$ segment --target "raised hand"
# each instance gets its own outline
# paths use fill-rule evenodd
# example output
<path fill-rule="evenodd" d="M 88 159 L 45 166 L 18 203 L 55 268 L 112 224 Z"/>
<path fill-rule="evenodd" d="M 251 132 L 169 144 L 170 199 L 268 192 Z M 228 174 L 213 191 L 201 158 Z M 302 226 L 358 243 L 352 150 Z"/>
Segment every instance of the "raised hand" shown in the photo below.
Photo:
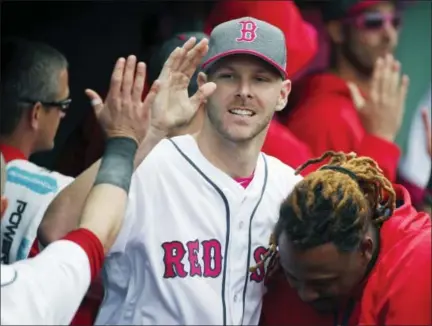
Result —
<path fill-rule="evenodd" d="M 383 59 L 379 58 L 376 62 L 372 78 L 369 92 L 365 99 L 361 94 L 357 86 L 353 83 L 348 83 L 349 88 L 354 102 L 357 108 L 364 127 L 370 133 L 393 142 L 401 126 L 405 107 L 405 102 L 408 90 L 409 80 L 406 75 L 401 76 L 401 67 L 399 62 L 389 55 Z"/>
<path fill-rule="evenodd" d="M 119 58 L 116 63 L 112 74 L 110 86 L 108 93 L 104 102 L 101 98 L 95 91 L 88 89 L 85 92 L 90 99 L 97 118 L 103 129 L 108 137 L 128 137 L 134 139 L 139 145 L 145 137 L 149 129 L 150 123 L 150 110 L 154 102 L 159 89 L 159 82 L 155 81 L 146 97 L 142 102 L 142 94 L 144 87 L 146 75 L 146 65 L 142 62 L 138 62 L 135 56 L 131 55 L 127 59 Z"/>
<path fill-rule="evenodd" d="M 188 92 L 188 88 L 191 78 L 202 60 L 208 51 L 208 39 L 203 39 L 196 45 L 196 40 L 193 36 L 180 48 L 175 49 L 165 63 L 160 75 L 158 79 L 160 83 L 160 90 L 157 95 L 152 108 L 151 127 L 167 135 L 173 130 L 189 123 L 194 116 L 198 109 L 216 89 L 216 84 L 209 82 L 201 86 L 193 96 L 189 98 Z"/>

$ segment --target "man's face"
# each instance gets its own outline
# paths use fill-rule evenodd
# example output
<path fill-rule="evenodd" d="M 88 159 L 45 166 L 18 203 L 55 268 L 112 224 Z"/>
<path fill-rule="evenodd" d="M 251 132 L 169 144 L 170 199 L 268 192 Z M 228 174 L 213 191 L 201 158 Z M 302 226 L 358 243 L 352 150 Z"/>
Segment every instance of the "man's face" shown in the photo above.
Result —
<path fill-rule="evenodd" d="M 361 280 L 366 270 L 367 262 L 358 251 L 343 253 L 338 250 L 334 244 L 330 243 L 322 245 L 309 249 L 300 251 L 295 249 L 284 232 L 279 239 L 279 245 L 280 263 L 287 280 L 292 288 L 296 290 L 301 300 L 307 303 L 320 312 L 325 313 L 333 311 L 342 301 L 347 299 L 351 295 L 354 288 Z"/>
<path fill-rule="evenodd" d="M 387 54 L 393 54 L 398 42 L 399 31 L 401 20 L 400 13 L 396 12 L 393 3 L 386 1 L 373 6 L 366 11 L 349 20 L 344 41 L 341 46 L 342 53 L 346 58 L 352 64 L 364 74 L 369 75 L 372 73 L 375 62 L 379 57 L 383 57 Z"/>
<path fill-rule="evenodd" d="M 290 91 L 291 85 L 289 80 L 283 81 L 280 75 L 275 69 L 259 58 L 249 55 L 232 55 L 220 61 L 209 76 L 209 80 L 216 83 L 217 89 L 208 100 L 206 106 L 207 118 L 215 130 L 226 139 L 233 142 L 245 142 L 253 139 L 266 131 L 275 111 L 283 109 Z"/>
<path fill-rule="evenodd" d="M 38 139 L 37 150 L 51 150 L 54 146 L 54 139 L 58 129 L 61 119 L 65 116 L 65 112 L 58 106 L 46 106 L 40 110 L 40 114 Z M 65 68 L 64 70 L 60 71 L 58 78 L 58 83 L 59 91 L 56 98 L 54 102 L 61 102 L 69 98 L 69 93 L 68 72 Z"/>

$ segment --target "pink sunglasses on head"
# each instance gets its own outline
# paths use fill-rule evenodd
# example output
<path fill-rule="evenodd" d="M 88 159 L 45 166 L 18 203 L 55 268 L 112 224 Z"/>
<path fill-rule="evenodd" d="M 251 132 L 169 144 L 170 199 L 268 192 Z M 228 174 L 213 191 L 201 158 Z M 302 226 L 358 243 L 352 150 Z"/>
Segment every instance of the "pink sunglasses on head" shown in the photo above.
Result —
<path fill-rule="evenodd" d="M 350 23 L 354 23 L 356 27 L 360 29 L 373 30 L 377 30 L 381 29 L 385 26 L 391 25 L 393 28 L 398 29 L 402 23 L 402 19 L 400 13 L 388 14 L 381 13 L 377 12 L 368 12 L 346 18 L 345 17 L 344 22 Z"/>

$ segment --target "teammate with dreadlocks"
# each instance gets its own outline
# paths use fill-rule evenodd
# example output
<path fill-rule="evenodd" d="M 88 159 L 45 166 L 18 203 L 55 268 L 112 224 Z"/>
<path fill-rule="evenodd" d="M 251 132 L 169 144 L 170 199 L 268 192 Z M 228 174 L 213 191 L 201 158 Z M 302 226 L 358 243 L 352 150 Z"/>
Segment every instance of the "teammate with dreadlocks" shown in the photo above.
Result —
<path fill-rule="evenodd" d="M 394 186 L 383 176 L 382 171 L 372 159 L 349 154 L 327 152 L 322 157 L 307 162 L 297 170 L 297 174 L 308 165 L 330 159 L 328 163 L 299 182 L 292 193 L 281 205 L 279 218 L 271 238 L 271 246 L 266 258 L 270 258 L 269 271 L 267 275 L 268 291 L 265 296 L 261 320 L 262 325 L 432 325 L 431 308 L 431 222 L 429 216 L 414 209 L 407 191 L 401 186 Z"/>

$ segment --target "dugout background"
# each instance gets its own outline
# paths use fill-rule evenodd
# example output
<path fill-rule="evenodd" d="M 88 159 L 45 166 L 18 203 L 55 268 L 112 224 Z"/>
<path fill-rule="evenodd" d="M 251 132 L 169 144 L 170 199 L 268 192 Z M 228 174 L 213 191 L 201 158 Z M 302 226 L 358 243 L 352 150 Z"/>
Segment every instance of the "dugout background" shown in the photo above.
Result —
<path fill-rule="evenodd" d="M 211 9 L 214 1 L 120 1 L 113 2 L 103 1 L 1 1 L 0 7 L 1 19 L 1 37 L 12 35 L 46 42 L 55 47 L 65 54 L 70 64 L 70 84 L 73 103 L 70 111 L 61 124 L 56 139 L 56 145 L 53 151 L 32 156 L 32 161 L 51 169 L 62 150 L 67 138 L 84 117 L 87 110 L 91 108 L 84 94 L 84 88 L 92 88 L 104 95 L 107 89 L 112 67 L 117 57 L 135 53 L 142 60 L 147 61 L 148 53 L 154 45 L 170 37 L 173 33 L 186 30 L 201 29 L 206 15 Z M 411 119 L 420 99 L 429 87 L 431 78 L 431 11 L 432 3 L 428 1 L 416 1 L 406 10 L 404 28 L 400 36 L 400 44 L 396 52 L 411 80 L 404 123 L 397 140 L 404 150 Z"/>

